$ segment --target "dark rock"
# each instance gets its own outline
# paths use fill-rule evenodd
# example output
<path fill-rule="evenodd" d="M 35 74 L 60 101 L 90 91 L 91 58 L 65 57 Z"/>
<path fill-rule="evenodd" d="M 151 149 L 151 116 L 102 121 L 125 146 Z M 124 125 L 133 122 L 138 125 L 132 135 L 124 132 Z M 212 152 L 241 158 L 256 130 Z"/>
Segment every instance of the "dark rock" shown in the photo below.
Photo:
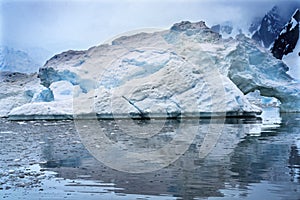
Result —
<path fill-rule="evenodd" d="M 275 41 L 273 46 L 271 49 L 271 51 L 275 58 L 282 59 L 283 56 L 293 52 L 294 49 L 299 39 L 299 29 L 300 15 L 300 11 L 297 9 L 290 20 L 289 21 L 285 26 Z"/>
<path fill-rule="evenodd" d="M 179 31 L 194 30 L 209 29 L 206 25 L 204 21 L 201 21 L 193 23 L 188 21 L 183 21 L 179 23 L 175 23 L 171 28 L 172 31 Z"/>

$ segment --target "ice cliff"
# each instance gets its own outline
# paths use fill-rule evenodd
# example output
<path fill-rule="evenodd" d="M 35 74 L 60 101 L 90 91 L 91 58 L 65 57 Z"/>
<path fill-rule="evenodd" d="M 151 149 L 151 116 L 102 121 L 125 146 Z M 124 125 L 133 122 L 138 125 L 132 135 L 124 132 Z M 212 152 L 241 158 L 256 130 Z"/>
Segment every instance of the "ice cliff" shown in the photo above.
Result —
<path fill-rule="evenodd" d="M 124 117 L 145 116 L 154 117 L 203 116 L 213 115 L 218 116 L 248 116 L 260 113 L 260 109 L 249 102 L 244 95 L 252 91 L 260 90 L 262 95 L 276 97 L 282 102 L 281 111 L 299 111 L 300 106 L 299 85 L 286 73 L 288 69 L 282 61 L 276 59 L 266 50 L 257 46 L 252 40 L 240 34 L 236 39 L 222 39 L 220 35 L 207 27 L 204 22 L 193 23 L 184 21 L 172 26 L 170 30 L 151 33 L 141 33 L 130 36 L 125 36 L 115 39 L 112 43 L 93 47 L 85 51 L 69 51 L 53 56 L 39 71 L 40 82 L 53 93 L 53 101 L 30 103 L 14 109 L 9 114 L 11 118 L 26 115 L 37 115 L 41 116 L 48 115 L 77 115 L 94 113 L 101 117 Z"/>

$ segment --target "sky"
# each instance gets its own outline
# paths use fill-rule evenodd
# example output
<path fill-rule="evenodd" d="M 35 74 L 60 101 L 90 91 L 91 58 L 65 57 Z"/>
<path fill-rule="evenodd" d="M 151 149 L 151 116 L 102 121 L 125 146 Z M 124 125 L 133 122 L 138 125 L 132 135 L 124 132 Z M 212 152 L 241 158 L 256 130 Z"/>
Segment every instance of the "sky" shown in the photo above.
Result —
<path fill-rule="evenodd" d="M 117 35 L 129 31 L 146 28 L 161 28 L 165 29 L 170 28 L 173 24 L 184 20 L 195 21 L 204 20 L 208 26 L 227 21 L 232 21 L 243 26 L 250 23 L 251 19 L 256 16 L 262 16 L 276 4 L 283 7 L 292 2 L 298 2 L 293 0 L 184 0 L 88 0 L 0 0 L 0 44 L 20 49 L 37 47 L 45 49 L 53 53 L 59 53 L 71 49 L 87 49 L 92 46 L 99 45 Z"/>

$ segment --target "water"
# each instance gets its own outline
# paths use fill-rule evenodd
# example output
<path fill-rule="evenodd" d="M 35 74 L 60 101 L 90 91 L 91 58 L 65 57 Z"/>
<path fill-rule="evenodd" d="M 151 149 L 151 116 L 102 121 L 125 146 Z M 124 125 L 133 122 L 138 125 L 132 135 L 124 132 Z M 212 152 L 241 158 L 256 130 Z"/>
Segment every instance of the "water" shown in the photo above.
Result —
<path fill-rule="evenodd" d="M 159 200 L 170 199 L 256 199 L 283 199 L 300 200 L 300 114 L 282 114 L 280 117 L 275 109 L 266 109 L 263 114 L 263 120 L 237 119 L 200 120 L 166 121 L 135 122 L 121 121 L 100 121 L 96 123 L 104 134 L 95 133 L 95 121 L 37 121 L 12 122 L 5 119 L 0 119 L 0 197 L 7 199 L 151 199 Z M 103 136 L 112 141 L 111 146 L 115 145 L 121 148 L 121 152 L 109 147 L 109 152 L 102 153 L 106 150 L 100 140 L 104 141 Z M 151 154 L 154 150 L 163 148 L 175 140 L 175 146 L 170 146 L 167 151 L 160 151 L 161 157 Z M 149 134 L 136 135 L 137 128 L 139 133 L 149 132 Z M 131 155 L 144 155 L 137 158 Z M 187 133 L 184 137 L 175 137 Z"/>

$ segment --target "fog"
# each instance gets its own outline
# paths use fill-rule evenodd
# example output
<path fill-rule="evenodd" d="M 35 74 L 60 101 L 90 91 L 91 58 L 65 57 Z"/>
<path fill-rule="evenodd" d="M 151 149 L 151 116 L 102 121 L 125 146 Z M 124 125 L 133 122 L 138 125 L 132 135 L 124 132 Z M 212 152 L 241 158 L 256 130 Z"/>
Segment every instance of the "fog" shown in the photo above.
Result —
<path fill-rule="evenodd" d="M 0 44 L 20 48 L 40 47 L 55 53 L 70 49 L 86 49 L 92 46 L 98 45 L 114 36 L 127 31 L 144 28 L 169 28 L 173 24 L 182 20 L 197 21 L 204 20 L 208 26 L 227 21 L 232 21 L 242 27 L 247 27 L 255 16 L 262 16 L 275 5 L 280 6 L 285 13 L 291 5 L 295 7 L 296 1 L 283 1 L 275 0 L 271 1 L 235 0 L 236 1 L 224 0 L 215 1 L 209 0 L 181 0 L 177 1 L 173 0 L 123 0 L 125 1 L 93 0 L 88 1 L 80 0 L 22 0 L 0 0 L 1 4 L 0 25 L 1 29 L 0 34 L 1 39 Z"/>

